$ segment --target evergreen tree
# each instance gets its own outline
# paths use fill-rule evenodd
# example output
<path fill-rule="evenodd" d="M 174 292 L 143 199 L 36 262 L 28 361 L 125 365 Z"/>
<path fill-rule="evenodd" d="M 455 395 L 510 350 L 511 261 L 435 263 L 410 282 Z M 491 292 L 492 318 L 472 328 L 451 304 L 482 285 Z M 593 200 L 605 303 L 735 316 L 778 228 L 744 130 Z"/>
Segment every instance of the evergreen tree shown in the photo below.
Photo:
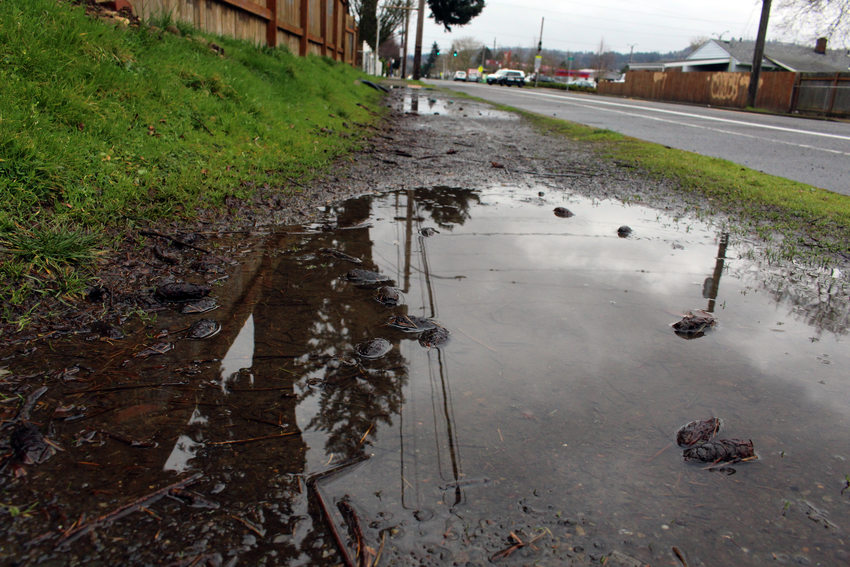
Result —
<path fill-rule="evenodd" d="M 451 31 L 451 25 L 465 25 L 473 18 L 480 14 L 485 6 L 485 0 L 427 0 L 431 11 L 431 15 L 435 20 L 436 23 L 444 25 L 446 31 Z"/>
<path fill-rule="evenodd" d="M 426 61 L 422 67 L 422 75 L 428 77 L 432 68 L 435 65 L 440 52 L 438 44 L 434 42 L 431 50 Z"/>

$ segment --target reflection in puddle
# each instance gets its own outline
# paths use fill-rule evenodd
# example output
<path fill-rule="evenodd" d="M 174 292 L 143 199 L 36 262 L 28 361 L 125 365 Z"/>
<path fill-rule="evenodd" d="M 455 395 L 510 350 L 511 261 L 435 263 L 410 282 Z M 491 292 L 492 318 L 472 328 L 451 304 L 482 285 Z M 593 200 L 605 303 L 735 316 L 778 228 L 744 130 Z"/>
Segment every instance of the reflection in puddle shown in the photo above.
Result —
<path fill-rule="evenodd" d="M 755 264 L 746 245 L 695 220 L 670 218 L 652 209 L 578 196 L 505 188 L 482 192 L 440 187 L 356 198 L 328 209 L 328 229 L 272 236 L 263 255 L 234 278 L 240 287 L 218 301 L 222 332 L 208 341 L 179 341 L 173 351 L 148 359 L 133 359 L 108 381 L 142 374 L 153 387 L 125 391 L 91 388 L 74 394 L 78 406 L 146 408 L 144 419 L 122 421 L 136 439 L 159 438 L 161 450 L 149 449 L 142 457 L 155 470 L 205 472 L 206 496 L 222 506 L 201 518 L 189 507 L 171 511 L 186 534 L 247 561 L 299 565 L 338 565 L 328 525 L 355 557 L 354 525 L 359 526 L 361 549 L 382 550 L 382 564 L 576 564 L 599 563 L 611 552 L 656 565 L 675 564 L 674 545 L 694 565 L 761 565 L 779 558 L 814 564 L 846 564 L 841 528 L 846 530 L 850 411 L 847 289 L 825 269 L 812 288 L 776 266 Z M 721 467 L 722 473 L 685 461 L 674 440 L 681 424 L 714 416 L 721 418 L 723 438 L 752 440 L 758 460 Z M 363 260 L 362 268 L 388 275 L 401 294 L 398 306 L 377 302 L 375 292 L 343 277 L 353 268 L 346 255 Z M 670 324 L 699 309 L 714 315 L 717 325 L 697 340 L 679 341 Z M 426 329 L 395 328 L 387 322 L 420 317 L 448 330 L 447 341 L 420 338 Z M 136 463 L 140 453 L 74 456 L 80 461 L 104 464 Z M 358 355 L 357 348 L 380 337 L 391 347 L 378 358 Z M 106 473 L 81 471 L 75 479 L 98 487 Z M 160 526 L 139 523 L 133 534 L 153 540 Z M 332 523 L 315 508 L 308 485 L 320 493 Z M 85 423 L 90 429 L 114 427 L 106 413 Z M 72 437 L 79 425 L 57 422 L 57 434 Z M 574 215 L 560 218 L 552 210 L 562 205 Z M 617 235 L 623 224 L 634 229 L 627 239 Z"/>
<path fill-rule="evenodd" d="M 464 116 L 472 113 L 476 118 L 491 118 L 505 120 L 518 120 L 518 115 L 478 105 L 473 109 L 467 108 L 462 101 L 456 101 L 449 99 L 436 98 L 426 93 L 420 94 L 415 92 L 402 98 L 400 110 L 405 113 L 412 113 L 424 115 L 447 115 Z"/>
<path fill-rule="evenodd" d="M 253 316 L 249 316 L 231 345 L 221 362 L 220 381 L 220 386 L 223 393 L 228 393 L 228 384 L 237 380 L 241 369 L 251 368 L 254 351 L 254 323 Z M 251 383 L 253 383 L 253 376 L 250 377 Z"/>
<path fill-rule="evenodd" d="M 180 473 L 190 470 L 189 461 L 195 458 L 197 452 L 204 444 L 195 442 L 192 438 L 186 435 L 180 435 L 177 440 L 171 453 L 163 466 L 163 470 Z"/>
<path fill-rule="evenodd" d="M 837 505 L 842 473 L 824 474 L 848 454 L 848 442 L 840 432 L 847 424 L 850 393 L 839 374 L 817 362 L 816 353 L 824 348 L 847 361 L 842 344 L 847 317 L 831 344 L 812 347 L 806 322 L 785 315 L 752 278 L 757 271 L 724 236 L 694 222 L 664 218 L 654 210 L 574 197 L 565 200 L 529 199 L 510 192 L 467 192 L 437 189 L 392 195 L 372 201 L 371 257 L 383 273 L 397 272 L 407 302 L 399 308 L 408 314 L 434 318 L 453 332 L 445 347 L 427 349 L 401 335 L 398 349 L 406 363 L 407 379 L 400 384 L 403 401 L 392 420 L 355 438 L 369 446 L 372 457 L 354 471 L 322 481 L 322 491 L 333 501 L 345 501 L 368 525 L 363 536 L 376 547 L 389 532 L 393 546 L 384 555 L 402 563 L 411 554 L 424 564 L 449 557 L 481 565 L 510 544 L 510 532 L 530 540 L 544 533 L 554 552 L 518 550 L 515 562 L 551 557 L 594 562 L 593 546 L 654 562 L 668 558 L 664 551 L 687 540 L 689 557 L 724 564 L 757 564 L 779 554 L 799 554 L 789 536 L 818 539 L 809 557 L 839 557 L 841 545 L 837 535 L 820 533 L 801 515 L 771 523 L 772 537 L 751 528 L 776 515 L 777 495 L 796 503 L 801 492 L 817 494 Z M 710 472 L 686 463 L 672 444 L 676 428 L 692 418 L 722 416 L 727 437 L 752 439 L 760 460 Z M 685 344 L 676 338 L 669 325 L 690 310 L 712 312 L 720 322 L 716 332 Z M 323 444 L 310 443 L 308 460 L 317 464 L 332 451 L 327 437 Z M 575 215 L 567 219 L 552 216 L 552 207 L 565 203 Z M 441 233 L 425 240 L 418 231 L 433 222 Z M 616 230 L 625 223 L 634 229 L 629 239 L 620 239 Z M 339 515 L 336 528 L 345 534 L 345 519 Z M 842 514 L 840 505 L 827 513 Z"/>

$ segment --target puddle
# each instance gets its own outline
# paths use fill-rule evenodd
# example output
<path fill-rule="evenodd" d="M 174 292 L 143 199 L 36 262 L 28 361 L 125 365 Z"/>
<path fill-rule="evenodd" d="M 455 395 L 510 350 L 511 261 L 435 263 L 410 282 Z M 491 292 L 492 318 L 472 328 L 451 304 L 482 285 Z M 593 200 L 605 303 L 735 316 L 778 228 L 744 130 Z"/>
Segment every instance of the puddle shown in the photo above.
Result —
<path fill-rule="evenodd" d="M 417 113 L 421 115 L 448 115 L 460 117 L 483 118 L 489 118 L 505 120 L 518 120 L 518 115 L 511 113 L 497 110 L 470 102 L 466 102 L 461 100 L 457 101 L 450 99 L 439 98 L 426 94 L 413 93 L 402 97 L 399 109 L 405 113 Z"/>
<path fill-rule="evenodd" d="M 843 493 L 850 470 L 850 402 L 847 294 L 828 273 L 807 294 L 781 273 L 747 259 L 749 247 L 697 221 L 671 218 L 651 209 L 569 195 L 505 188 L 483 191 L 438 188 L 357 198 L 329 209 L 330 225 L 271 237 L 264 253 L 252 253 L 233 285 L 237 290 L 212 315 L 224 329 L 204 342 L 169 338 L 175 349 L 143 360 L 132 356 L 142 346 L 98 343 L 58 346 L 65 368 L 78 364 L 84 370 L 64 384 L 63 411 L 77 419 L 52 418 L 55 438 L 79 441 L 31 472 L 28 490 L 73 502 L 85 491 L 89 517 L 99 516 L 118 493 L 141 495 L 193 472 L 206 474 L 196 491 L 210 507 L 199 511 L 177 501 L 153 506 L 158 520 L 141 512 L 103 529 L 103 536 L 155 539 L 161 532 L 180 543 L 195 541 L 191 554 L 168 542 L 150 546 L 158 558 L 213 552 L 290 565 L 328 565 L 340 563 L 324 514 L 333 514 L 335 530 L 354 559 L 356 538 L 385 565 L 597 563 L 612 552 L 654 564 L 677 564 L 674 548 L 692 565 L 844 564 L 850 494 Z M 710 464 L 684 462 L 675 431 L 687 422 L 712 416 L 722 419 L 720 438 L 752 439 L 759 460 L 708 469 Z M 415 334 L 385 325 L 392 314 L 429 318 L 449 331 L 448 343 L 429 347 Z M 345 278 L 353 268 L 375 270 L 391 278 L 401 297 L 394 307 L 377 301 L 377 289 Z M 718 323 L 691 341 L 676 335 L 670 325 L 696 308 L 712 312 Z M 356 354 L 359 346 L 376 337 L 388 340 L 390 351 L 378 359 Z M 85 538 L 70 544 L 77 559 L 98 557 L 98 546 Z M 196 319 L 165 313 L 154 327 L 180 329 Z M 157 441 L 156 448 L 137 449 L 104 433 Z M 65 480 L 58 489 L 49 471 L 61 466 Z M 362 266 L 322 250 L 332 249 L 363 261 Z M 617 236 L 622 224 L 633 229 L 628 239 Z M 574 216 L 555 216 L 554 207 L 566 207 Z M 426 238 L 420 231 L 428 226 L 440 231 Z M 29 549 L 35 563 L 49 556 Z M 143 559 L 144 545 L 129 546 Z"/>

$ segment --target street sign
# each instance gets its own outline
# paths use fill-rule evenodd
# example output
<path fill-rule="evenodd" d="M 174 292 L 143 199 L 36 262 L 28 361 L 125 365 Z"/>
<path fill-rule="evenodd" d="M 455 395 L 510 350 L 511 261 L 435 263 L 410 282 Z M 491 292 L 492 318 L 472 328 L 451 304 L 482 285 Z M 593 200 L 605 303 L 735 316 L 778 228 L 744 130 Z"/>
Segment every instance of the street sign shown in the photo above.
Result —
<path fill-rule="evenodd" d="M 536 55 L 535 58 L 534 67 L 535 73 L 539 72 L 541 66 L 542 60 L 542 56 L 540 55 Z"/>

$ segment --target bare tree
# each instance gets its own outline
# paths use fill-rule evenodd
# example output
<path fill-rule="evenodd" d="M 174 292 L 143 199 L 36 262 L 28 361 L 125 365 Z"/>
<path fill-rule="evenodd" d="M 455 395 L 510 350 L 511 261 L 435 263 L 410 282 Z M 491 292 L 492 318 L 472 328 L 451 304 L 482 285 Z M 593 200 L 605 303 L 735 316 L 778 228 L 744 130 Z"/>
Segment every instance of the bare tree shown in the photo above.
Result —
<path fill-rule="evenodd" d="M 355 19 L 359 32 L 360 38 L 368 43 L 373 49 L 377 34 L 376 25 L 379 13 L 381 26 L 380 35 L 382 45 L 385 40 L 389 40 L 404 23 L 405 13 L 413 5 L 413 0 L 385 0 L 378 9 L 379 0 L 351 0 L 348 7 Z"/>
<path fill-rule="evenodd" d="M 604 72 L 610 70 L 613 66 L 615 58 L 615 54 L 608 49 L 604 42 L 604 37 L 600 42 L 597 52 L 594 58 L 594 67 L 597 71 L 597 76 L 601 77 Z"/>
<path fill-rule="evenodd" d="M 807 39 L 813 39 L 817 37 L 827 37 L 834 41 L 850 42 L 850 0 L 781 0 L 778 5 L 781 15 L 781 27 L 787 31 L 808 36 Z"/>
<path fill-rule="evenodd" d="M 457 52 L 457 57 L 453 57 L 452 65 L 457 69 L 477 68 L 481 63 L 481 54 L 484 46 L 480 41 L 472 37 L 464 37 L 453 41 L 451 50 Z"/>
<path fill-rule="evenodd" d="M 698 36 L 693 38 L 689 41 L 689 45 L 687 48 L 687 53 L 692 53 L 694 52 L 705 44 L 708 43 L 709 39 L 707 36 Z"/>

